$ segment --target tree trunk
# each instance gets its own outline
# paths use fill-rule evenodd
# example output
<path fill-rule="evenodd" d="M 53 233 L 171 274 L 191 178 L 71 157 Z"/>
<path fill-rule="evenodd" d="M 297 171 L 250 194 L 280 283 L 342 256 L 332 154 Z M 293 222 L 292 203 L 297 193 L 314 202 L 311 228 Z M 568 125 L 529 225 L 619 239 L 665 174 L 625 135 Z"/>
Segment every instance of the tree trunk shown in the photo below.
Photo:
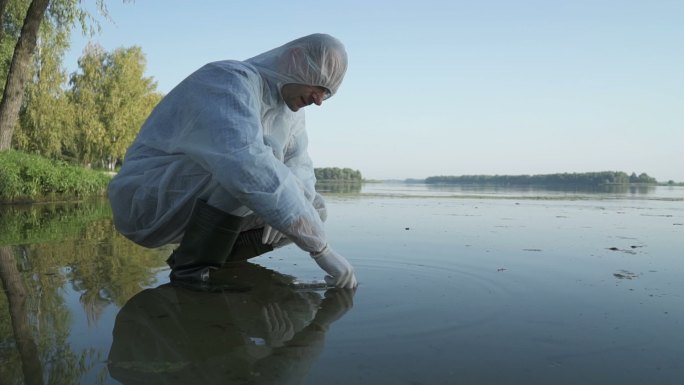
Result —
<path fill-rule="evenodd" d="M 3 287 L 8 299 L 9 307 L 9 317 L 11 321 L 17 348 L 20 354 L 22 365 L 22 369 L 24 376 L 24 383 L 28 385 L 36 385 L 43 384 L 43 373 L 42 366 L 40 362 L 38 352 L 29 321 L 26 305 L 28 294 L 20 273 L 17 268 L 12 246 L 0 246 L 0 280 L 2 280 Z"/>
<path fill-rule="evenodd" d="M 28 9 L 22 28 L 21 33 L 15 48 L 0 106 L 0 151 L 9 150 L 24 94 L 25 84 L 29 77 L 31 60 L 37 43 L 39 28 L 51 0 L 33 0 Z"/>

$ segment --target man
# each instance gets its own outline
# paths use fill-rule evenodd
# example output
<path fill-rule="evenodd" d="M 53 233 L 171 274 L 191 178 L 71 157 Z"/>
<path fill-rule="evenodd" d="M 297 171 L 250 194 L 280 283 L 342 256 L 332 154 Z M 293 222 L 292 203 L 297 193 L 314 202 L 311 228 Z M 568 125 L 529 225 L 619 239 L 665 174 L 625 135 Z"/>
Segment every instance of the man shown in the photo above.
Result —
<path fill-rule="evenodd" d="M 220 61 L 207 64 L 182 81 L 153 110 L 126 154 L 121 170 L 110 183 L 109 192 L 116 227 L 124 235 L 141 246 L 152 247 L 181 242 L 168 260 L 172 281 L 211 282 L 211 271 L 230 261 L 248 259 L 289 242 L 308 252 L 326 273 L 327 284 L 352 289 L 357 283 L 351 264 L 328 245 L 323 227 L 326 214 L 324 201 L 314 188 L 315 180 L 312 163 L 308 155 L 303 108 L 311 104 L 319 105 L 337 92 L 347 68 L 347 56 L 344 47 L 337 39 L 325 34 L 313 34 L 296 40 L 245 61 Z"/>

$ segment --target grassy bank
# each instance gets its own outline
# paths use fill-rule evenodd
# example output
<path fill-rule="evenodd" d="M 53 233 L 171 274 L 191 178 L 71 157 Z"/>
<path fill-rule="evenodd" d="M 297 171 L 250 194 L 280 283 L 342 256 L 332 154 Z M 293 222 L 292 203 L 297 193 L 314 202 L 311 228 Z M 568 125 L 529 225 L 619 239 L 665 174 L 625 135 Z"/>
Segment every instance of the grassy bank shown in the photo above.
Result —
<path fill-rule="evenodd" d="M 0 203 L 33 202 L 41 202 L 79 199 L 91 196 L 106 195 L 106 189 L 111 177 L 103 173 L 44 158 L 40 156 L 9 150 L 0 153 Z"/>

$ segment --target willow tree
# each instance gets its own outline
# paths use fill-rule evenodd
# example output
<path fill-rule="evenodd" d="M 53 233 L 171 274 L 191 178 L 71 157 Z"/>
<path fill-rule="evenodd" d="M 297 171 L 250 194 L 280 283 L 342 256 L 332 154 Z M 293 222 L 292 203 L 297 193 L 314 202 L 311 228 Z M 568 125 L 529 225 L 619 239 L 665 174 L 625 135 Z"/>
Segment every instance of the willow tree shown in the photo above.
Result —
<path fill-rule="evenodd" d="M 113 169 L 117 161 L 123 157 L 127 148 L 131 143 L 143 122 L 162 96 L 156 92 L 156 84 L 152 78 L 144 76 L 146 62 L 142 50 L 138 47 L 120 48 L 110 53 L 104 51 L 99 45 L 89 43 L 78 63 L 80 72 L 72 74 L 70 96 L 75 113 L 75 130 L 77 134 L 74 142 L 78 148 L 77 157 L 82 164 L 99 165 L 108 169 Z"/>
<path fill-rule="evenodd" d="M 78 22 L 84 30 L 89 30 L 88 21 L 92 19 L 88 12 L 79 7 L 80 0 L 32 0 L 28 5 L 21 27 L 17 35 L 9 35 L 5 29 L 1 37 L 0 46 L 6 46 L 9 39 L 16 39 L 9 66 L 0 104 L 0 151 L 10 149 L 15 127 L 23 100 L 26 85 L 33 75 L 32 60 L 39 42 L 39 34 L 42 23 L 49 23 L 54 27 L 68 32 Z M 29 0 L 7 0 L 6 11 L 2 14 L 4 19 L 13 6 L 17 9 L 26 4 Z M 97 0 L 98 7 L 102 13 L 106 14 L 103 0 Z M 3 29 L 7 23 L 3 20 Z"/>
<path fill-rule="evenodd" d="M 118 48 L 109 56 L 105 68 L 104 97 L 101 118 L 106 131 L 105 139 L 103 143 L 103 156 L 102 160 L 110 170 L 113 170 L 117 160 L 122 159 L 127 149 L 134 139 L 142 124 L 161 98 L 160 94 L 156 92 L 157 83 L 150 77 L 144 77 L 146 59 L 140 47 Z"/>
<path fill-rule="evenodd" d="M 18 124 L 15 128 L 12 144 L 13 148 L 53 158 L 62 158 L 67 148 L 73 141 L 73 135 L 72 112 L 66 96 L 65 87 L 68 78 L 67 71 L 62 67 L 63 55 L 69 44 L 69 30 L 59 28 L 51 23 L 43 23 L 40 30 L 39 45 L 35 53 L 32 67 L 33 75 L 26 86 Z"/>
<path fill-rule="evenodd" d="M 85 48 L 83 54 L 78 60 L 79 72 L 72 74 L 70 82 L 71 88 L 68 93 L 74 113 L 74 129 L 77 133 L 73 139 L 73 153 L 76 160 L 83 164 L 90 164 L 101 156 L 99 146 L 105 135 L 104 128 L 100 118 L 101 101 L 103 97 L 100 93 L 103 88 L 104 78 L 104 70 L 103 65 L 106 58 L 106 53 L 100 45 L 88 44 Z"/>
<path fill-rule="evenodd" d="M 51 0 L 33 0 L 28 9 L 14 52 L 3 94 L 2 101 L 0 101 L 0 151 L 5 150 L 10 148 L 12 136 L 18 116 L 24 93 L 24 86 L 30 75 L 30 62 L 37 43 L 39 28 Z"/>

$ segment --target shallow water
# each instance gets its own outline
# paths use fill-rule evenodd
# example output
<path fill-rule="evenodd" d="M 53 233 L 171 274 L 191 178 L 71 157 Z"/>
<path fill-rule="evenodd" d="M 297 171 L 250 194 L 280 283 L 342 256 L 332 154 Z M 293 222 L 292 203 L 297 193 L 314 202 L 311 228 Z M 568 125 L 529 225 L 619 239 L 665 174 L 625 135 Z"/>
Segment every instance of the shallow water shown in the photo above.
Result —
<path fill-rule="evenodd" d="M 305 254 L 290 246 L 220 272 L 228 285 L 222 293 L 200 293 L 169 286 L 164 261 L 172 249 L 146 250 L 129 243 L 114 232 L 106 202 L 0 208 L 0 259 L 5 296 L 0 296 L 0 383 L 111 384 L 191 383 L 422 384 L 679 384 L 684 373 L 684 262 L 684 187 L 667 187 L 599 192 L 585 191 L 452 187 L 394 184 L 366 184 L 360 189 L 326 194 L 329 211 L 327 229 L 332 246 L 354 264 L 360 284 L 355 293 L 298 288 L 291 281 L 311 282 L 322 278 L 322 273 Z"/>

